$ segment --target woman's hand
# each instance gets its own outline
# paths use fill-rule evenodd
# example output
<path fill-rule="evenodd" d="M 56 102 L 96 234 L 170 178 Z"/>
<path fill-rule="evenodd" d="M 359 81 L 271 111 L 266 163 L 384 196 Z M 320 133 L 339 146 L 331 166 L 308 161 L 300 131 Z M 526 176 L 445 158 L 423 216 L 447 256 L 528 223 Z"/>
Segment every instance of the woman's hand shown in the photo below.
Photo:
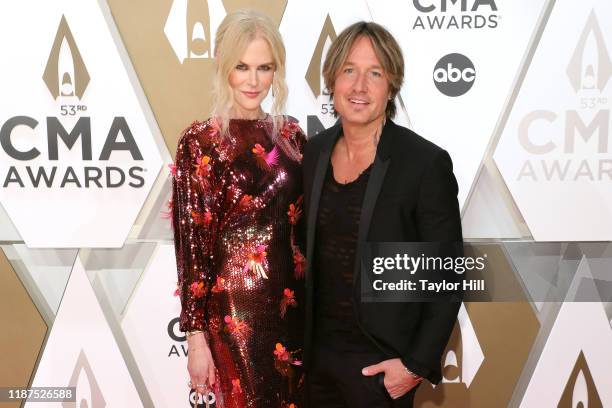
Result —
<path fill-rule="evenodd" d="M 207 391 L 207 384 L 211 387 L 215 384 L 215 367 L 211 352 L 206 340 L 204 333 L 197 333 L 187 338 L 188 346 L 188 370 L 193 388 L 200 394 L 204 395 Z"/>

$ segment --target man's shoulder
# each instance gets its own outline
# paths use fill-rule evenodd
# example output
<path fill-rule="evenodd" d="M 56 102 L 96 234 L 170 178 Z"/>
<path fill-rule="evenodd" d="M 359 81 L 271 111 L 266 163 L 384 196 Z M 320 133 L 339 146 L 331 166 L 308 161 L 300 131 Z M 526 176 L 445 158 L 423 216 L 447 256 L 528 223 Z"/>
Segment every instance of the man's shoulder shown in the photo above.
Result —
<path fill-rule="evenodd" d="M 395 124 L 394 125 L 394 131 L 395 133 L 393 143 L 393 154 L 405 156 L 408 154 L 424 158 L 431 158 L 436 156 L 445 149 L 421 136 L 414 131 L 405 127 Z"/>

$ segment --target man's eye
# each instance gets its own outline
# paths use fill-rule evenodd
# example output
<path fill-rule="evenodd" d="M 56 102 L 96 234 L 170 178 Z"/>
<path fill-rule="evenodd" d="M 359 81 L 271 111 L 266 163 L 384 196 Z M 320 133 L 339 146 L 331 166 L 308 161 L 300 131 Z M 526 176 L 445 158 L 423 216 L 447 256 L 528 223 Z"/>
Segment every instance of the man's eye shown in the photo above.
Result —
<path fill-rule="evenodd" d="M 349 74 L 353 72 L 353 68 L 345 68 L 343 72 Z"/>
<path fill-rule="evenodd" d="M 372 76 L 377 77 L 382 77 L 382 73 L 378 71 L 372 71 L 371 74 Z"/>

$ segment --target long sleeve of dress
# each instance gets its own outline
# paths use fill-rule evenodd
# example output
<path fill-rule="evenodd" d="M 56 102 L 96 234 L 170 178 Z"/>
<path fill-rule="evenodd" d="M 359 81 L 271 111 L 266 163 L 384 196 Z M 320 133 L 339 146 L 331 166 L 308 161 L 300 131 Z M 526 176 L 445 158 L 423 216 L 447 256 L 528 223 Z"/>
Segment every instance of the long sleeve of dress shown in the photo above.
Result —
<path fill-rule="evenodd" d="M 207 314 L 207 303 L 210 297 L 210 288 L 215 278 L 215 245 L 216 237 L 220 232 L 223 217 L 222 198 L 223 191 L 222 180 L 223 167 L 215 148 L 214 134 L 206 123 L 195 123 L 184 131 L 178 145 L 175 162 L 176 170 L 173 182 L 173 200 L 172 217 L 174 233 L 178 280 L 178 287 L 182 308 L 180 318 L 180 327 L 182 331 L 202 330 L 206 328 Z"/>

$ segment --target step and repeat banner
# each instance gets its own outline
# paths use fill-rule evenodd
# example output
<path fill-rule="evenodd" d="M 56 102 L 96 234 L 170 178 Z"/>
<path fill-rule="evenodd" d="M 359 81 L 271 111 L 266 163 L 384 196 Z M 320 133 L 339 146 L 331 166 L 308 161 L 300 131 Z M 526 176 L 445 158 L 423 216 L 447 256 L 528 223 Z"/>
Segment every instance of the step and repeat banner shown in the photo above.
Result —
<path fill-rule="evenodd" d="M 442 362 L 443 379 L 436 387 L 424 382 L 417 393 L 416 407 L 612 407 L 612 116 L 612 2 L 605 0 L 191 0 L 22 0 L 0 4 L 1 63 L 0 136 L 0 312 L 2 357 L 0 387 L 74 387 L 77 403 L 25 402 L 25 406 L 90 407 L 159 407 L 220 406 L 214 393 L 198 398 L 187 389 L 187 342 L 177 323 L 181 305 L 175 294 L 177 277 L 168 208 L 171 187 L 170 170 L 179 134 L 191 122 L 208 118 L 211 102 L 215 30 L 227 13 L 248 7 L 267 13 L 279 27 L 287 50 L 288 114 L 296 118 L 309 137 L 333 124 L 332 105 L 320 72 L 327 49 L 343 28 L 358 20 L 376 21 L 392 31 L 404 52 L 407 77 L 397 98 L 398 122 L 448 150 L 454 162 L 467 252 L 485 256 L 498 277 L 524 292 L 515 302 L 464 302 Z M 0 406 L 23 406 L 19 401 L 0 401 Z"/>

